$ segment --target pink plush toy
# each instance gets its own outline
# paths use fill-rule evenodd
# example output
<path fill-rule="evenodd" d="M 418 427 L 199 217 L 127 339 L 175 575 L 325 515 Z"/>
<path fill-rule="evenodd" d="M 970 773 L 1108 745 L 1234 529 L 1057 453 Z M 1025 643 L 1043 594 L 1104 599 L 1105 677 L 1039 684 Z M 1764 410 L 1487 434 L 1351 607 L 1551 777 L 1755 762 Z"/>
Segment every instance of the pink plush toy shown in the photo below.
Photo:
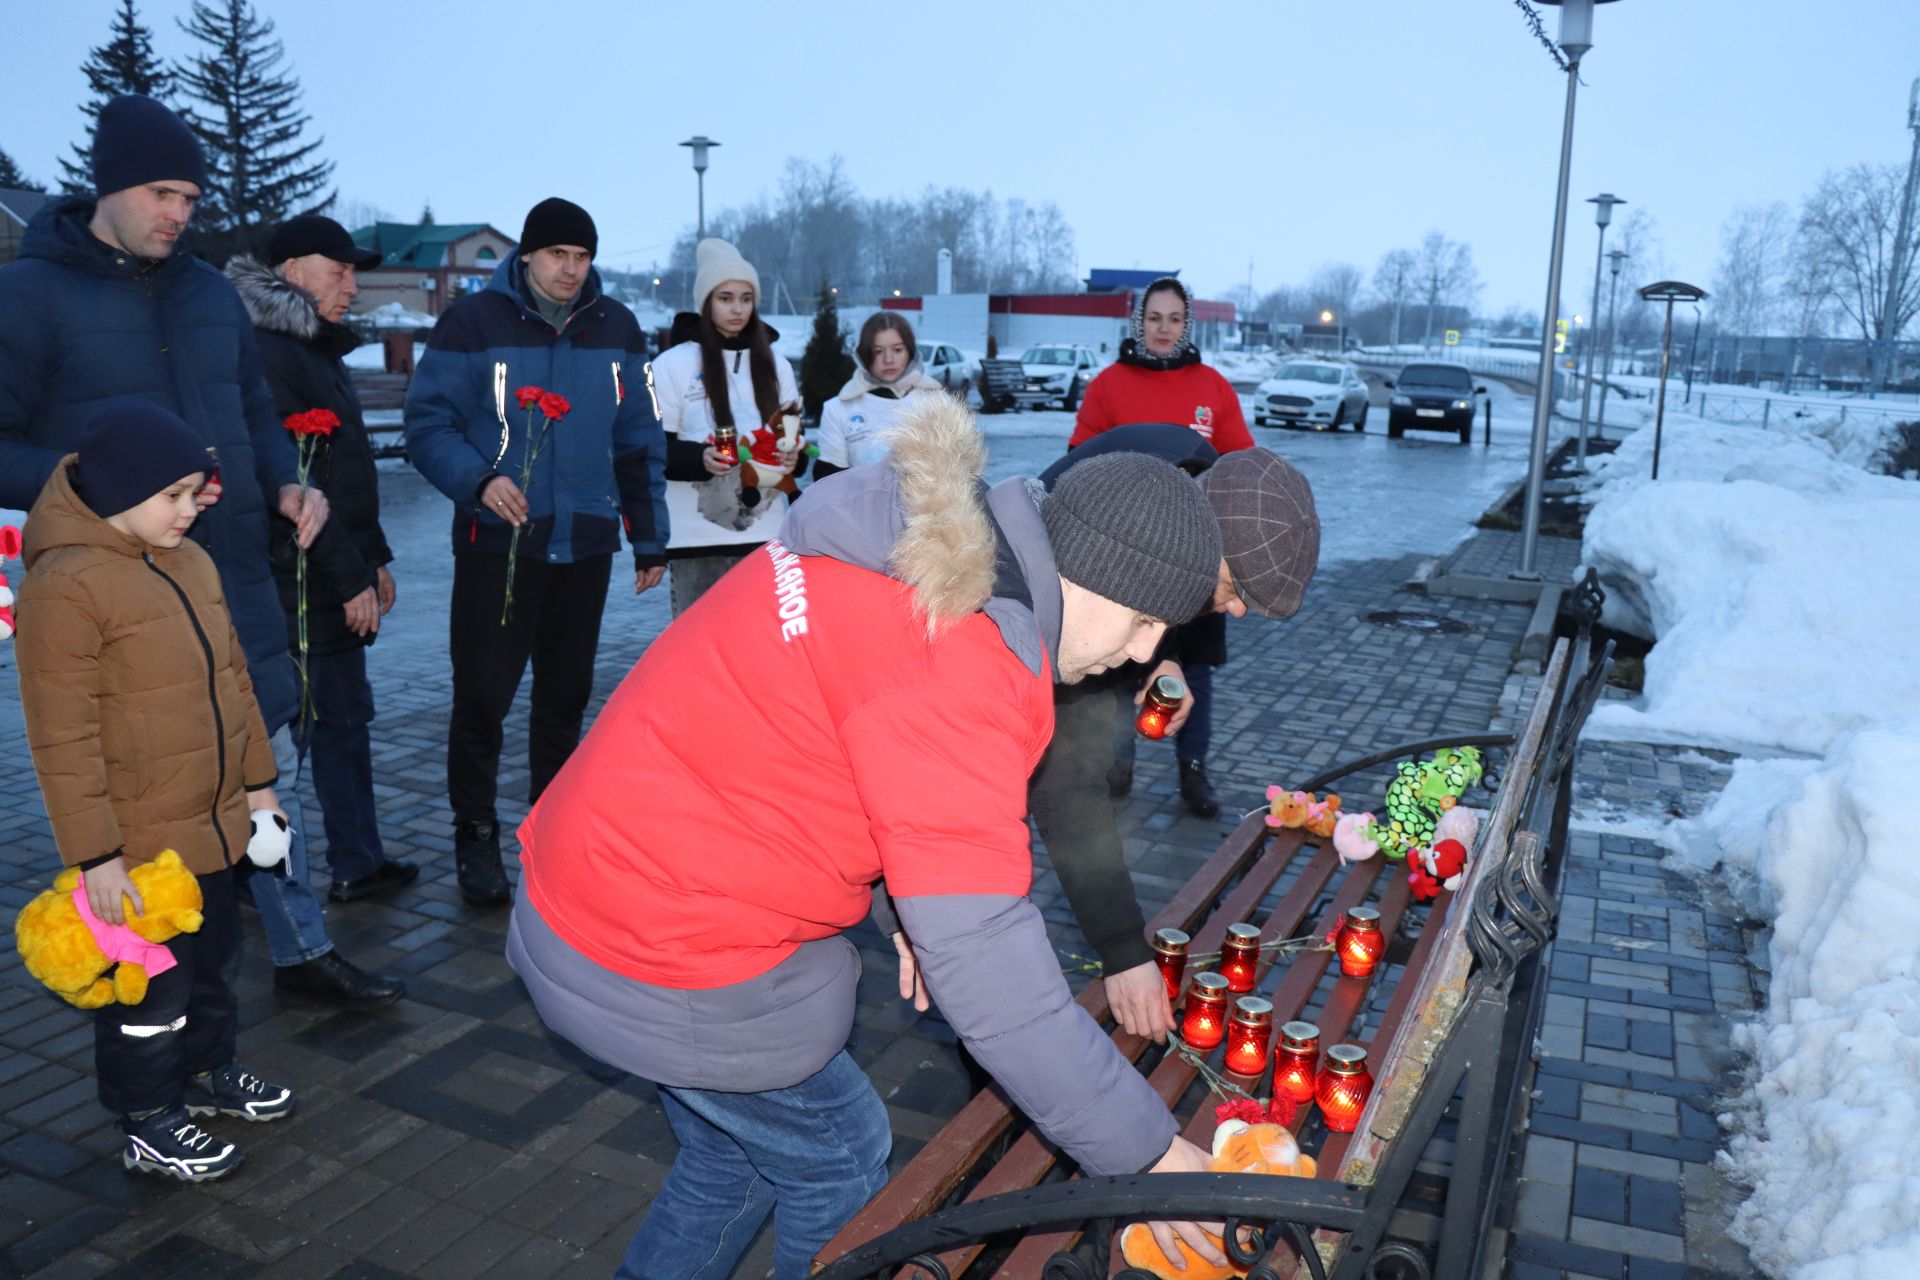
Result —
<path fill-rule="evenodd" d="M 1345 814 L 1336 820 L 1333 835 L 1334 847 L 1343 863 L 1364 861 L 1376 855 L 1380 851 L 1378 842 L 1367 837 L 1366 833 L 1373 824 L 1374 816 L 1371 812 Z"/>

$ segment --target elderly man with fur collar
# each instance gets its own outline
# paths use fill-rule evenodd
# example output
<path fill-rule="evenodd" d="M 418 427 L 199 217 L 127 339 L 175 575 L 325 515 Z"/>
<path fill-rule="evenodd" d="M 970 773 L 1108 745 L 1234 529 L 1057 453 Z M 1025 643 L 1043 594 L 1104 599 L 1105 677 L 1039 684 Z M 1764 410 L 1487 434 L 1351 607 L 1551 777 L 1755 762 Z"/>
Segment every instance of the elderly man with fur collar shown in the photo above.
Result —
<path fill-rule="evenodd" d="M 394 556 L 380 527 L 377 473 L 360 406 L 343 358 L 360 342 L 341 322 L 358 291 L 354 270 L 377 264 L 380 254 L 358 247 L 341 224 L 319 215 L 292 218 L 272 232 L 264 263 L 246 255 L 232 260 L 226 270 L 254 322 L 265 375 L 282 418 L 319 408 L 333 412 L 340 424 L 317 445 L 310 480 L 331 495 L 333 518 L 308 553 L 307 596 L 308 682 L 315 715 L 303 724 L 315 788 L 323 813 L 332 878 L 331 901 L 344 902 L 408 884 L 418 875 L 415 863 L 386 857 L 376 821 L 368 728 L 374 710 L 365 657 L 397 595 L 388 567 Z M 272 543 L 274 573 L 294 646 L 298 641 L 298 571 L 289 525 L 278 518 Z"/>
<path fill-rule="evenodd" d="M 1048 1136 L 1092 1174 L 1201 1170 L 1206 1155 L 1181 1139 L 1164 1103 L 1072 997 L 1030 890 L 1027 781 L 1054 731 L 1054 689 L 1149 656 L 1169 624 L 1188 621 L 1213 600 L 1222 556 L 1220 528 L 1201 488 L 1169 462 L 1130 452 L 1078 464 L 1049 491 L 1021 478 L 983 485 L 984 446 L 968 411 L 944 395 L 907 411 L 886 461 L 827 478 L 790 510 L 777 537 L 732 569 L 648 649 L 522 826 L 522 877 L 506 951 L 547 1026 L 600 1060 L 654 1082 L 680 1150 L 629 1249 L 620 1277 L 727 1274 L 770 1215 L 777 1280 L 800 1280 L 814 1255 L 885 1180 L 890 1139 L 887 1109 L 847 1050 L 862 964 L 843 932 L 864 920 L 883 877 L 898 918 L 882 922 L 900 955 L 902 995 L 933 1001 L 976 1057 Z M 1174 1225 L 1221 1265 L 1224 1260 L 1189 1223 Z"/>

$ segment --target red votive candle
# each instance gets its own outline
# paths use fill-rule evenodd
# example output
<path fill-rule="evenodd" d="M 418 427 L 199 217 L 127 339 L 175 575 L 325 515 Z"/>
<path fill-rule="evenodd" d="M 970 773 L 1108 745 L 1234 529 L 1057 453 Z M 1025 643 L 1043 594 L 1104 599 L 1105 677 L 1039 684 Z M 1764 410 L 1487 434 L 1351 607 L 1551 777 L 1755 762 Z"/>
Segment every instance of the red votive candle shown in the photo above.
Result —
<path fill-rule="evenodd" d="M 1183 681 L 1171 675 L 1162 675 L 1153 681 L 1148 688 L 1136 720 L 1136 729 L 1145 737 L 1158 740 L 1165 737 L 1180 704 L 1187 695 L 1187 688 Z"/>
<path fill-rule="evenodd" d="M 1292 1020 L 1280 1028 L 1280 1040 L 1274 1051 L 1274 1090 L 1276 1095 L 1289 1097 L 1296 1103 L 1311 1102 L 1315 1097 L 1320 1051 L 1318 1026 L 1309 1022 Z"/>
<path fill-rule="evenodd" d="M 1366 976 L 1371 974 L 1384 953 L 1386 940 L 1379 926 L 1379 911 L 1369 907 L 1349 908 L 1336 940 L 1336 949 L 1342 972 L 1345 976 Z"/>
<path fill-rule="evenodd" d="M 1355 1130 L 1373 1087 L 1373 1078 L 1366 1066 L 1366 1050 L 1353 1044 L 1338 1044 L 1327 1050 L 1325 1065 L 1318 1080 L 1316 1099 L 1328 1129 L 1335 1132 L 1351 1133 Z"/>
<path fill-rule="evenodd" d="M 717 426 L 713 430 L 713 446 L 716 453 L 724 462 L 735 463 L 739 462 L 737 429 L 732 426 Z"/>
<path fill-rule="evenodd" d="M 1222 945 L 1222 959 L 1218 970 L 1227 980 L 1230 990 L 1236 993 L 1250 992 L 1256 986 L 1261 933 L 1258 927 L 1247 923 L 1237 923 L 1229 927 Z"/>
<path fill-rule="evenodd" d="M 1173 928 L 1164 928 L 1157 931 L 1151 943 L 1155 956 L 1155 962 L 1164 980 L 1169 1001 L 1177 1001 L 1182 988 L 1191 938 L 1186 932 Z"/>
<path fill-rule="evenodd" d="M 1188 991 L 1181 1035 L 1187 1044 L 1196 1050 L 1209 1050 L 1220 1044 L 1225 1035 L 1228 990 L 1227 980 L 1218 973 L 1204 972 L 1194 976 Z"/>
<path fill-rule="evenodd" d="M 1267 1065 L 1272 1027 L 1273 1006 L 1268 1000 L 1255 996 L 1244 996 L 1235 1001 L 1228 1025 L 1225 1064 L 1229 1071 L 1245 1076 L 1259 1076 Z"/>

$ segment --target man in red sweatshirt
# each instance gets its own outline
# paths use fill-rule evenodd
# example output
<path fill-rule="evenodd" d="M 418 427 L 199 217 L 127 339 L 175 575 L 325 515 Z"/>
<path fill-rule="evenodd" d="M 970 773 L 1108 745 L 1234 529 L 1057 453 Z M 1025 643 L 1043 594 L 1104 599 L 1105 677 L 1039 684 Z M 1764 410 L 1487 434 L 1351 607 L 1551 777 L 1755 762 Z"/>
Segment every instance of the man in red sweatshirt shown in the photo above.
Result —
<path fill-rule="evenodd" d="M 1172 464 L 1127 452 L 1079 465 L 1050 492 L 1019 478 L 984 489 L 982 440 L 963 407 L 938 399 L 901 424 L 889 462 L 831 477 L 789 514 L 779 537 L 728 574 L 647 651 L 522 827 L 523 873 L 507 948 L 546 1025 L 593 1056 L 656 1083 L 681 1151 L 630 1248 L 621 1277 L 726 1276 L 769 1214 L 775 1219 L 775 1276 L 800 1280 L 817 1251 L 883 1183 L 890 1136 L 885 1108 L 847 1052 L 860 961 L 842 932 L 865 918 L 882 877 L 897 909 L 904 983 L 921 982 L 974 1055 L 1046 1134 L 1091 1174 L 1203 1170 L 1207 1154 L 1180 1139 L 1164 1104 L 1071 996 L 1029 890 L 1027 780 L 1053 733 L 1053 688 L 1149 655 L 1168 624 L 1186 621 L 1211 603 L 1223 551 L 1217 522 L 1199 486 Z M 1217 1257 L 1195 1227 L 1159 1224 L 1168 1246 L 1175 1231 Z M 774 779 L 780 803 L 755 803 Z"/>

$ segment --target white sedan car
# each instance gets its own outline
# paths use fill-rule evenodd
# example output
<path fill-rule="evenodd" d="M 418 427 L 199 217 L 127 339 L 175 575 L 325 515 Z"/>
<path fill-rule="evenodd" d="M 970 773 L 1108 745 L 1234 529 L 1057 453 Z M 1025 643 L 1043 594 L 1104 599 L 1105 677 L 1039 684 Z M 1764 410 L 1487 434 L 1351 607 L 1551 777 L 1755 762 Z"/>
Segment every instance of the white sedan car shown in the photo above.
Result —
<path fill-rule="evenodd" d="M 1279 367 L 1272 376 L 1261 383 L 1253 397 L 1254 425 L 1265 426 L 1270 420 L 1280 425 L 1299 425 L 1319 430 L 1351 425 L 1357 432 L 1364 429 L 1371 397 L 1365 380 L 1351 364 L 1323 361 L 1291 361 Z"/>

